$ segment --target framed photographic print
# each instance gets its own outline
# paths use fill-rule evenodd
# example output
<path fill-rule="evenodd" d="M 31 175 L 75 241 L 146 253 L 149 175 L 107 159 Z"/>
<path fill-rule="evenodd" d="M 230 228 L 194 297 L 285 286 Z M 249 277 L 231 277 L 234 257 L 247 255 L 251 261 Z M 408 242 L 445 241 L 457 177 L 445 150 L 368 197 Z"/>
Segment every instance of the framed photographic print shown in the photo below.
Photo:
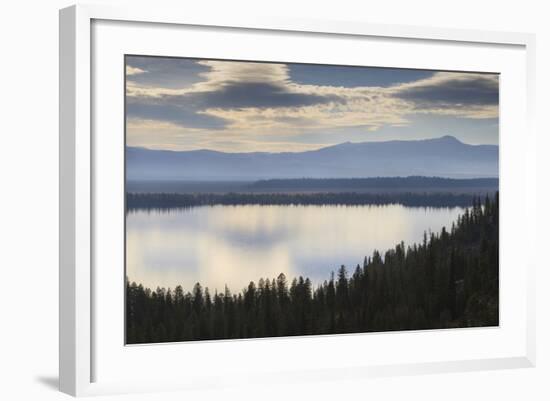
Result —
<path fill-rule="evenodd" d="M 60 205 L 60 390 L 75 395 L 178 389 L 286 381 L 532 366 L 535 362 L 533 261 L 528 252 L 534 219 L 534 134 L 531 130 L 534 38 L 530 35 L 330 22 L 265 19 L 227 21 L 148 10 L 77 6 L 60 11 Z M 183 358 L 193 364 L 176 364 Z"/>

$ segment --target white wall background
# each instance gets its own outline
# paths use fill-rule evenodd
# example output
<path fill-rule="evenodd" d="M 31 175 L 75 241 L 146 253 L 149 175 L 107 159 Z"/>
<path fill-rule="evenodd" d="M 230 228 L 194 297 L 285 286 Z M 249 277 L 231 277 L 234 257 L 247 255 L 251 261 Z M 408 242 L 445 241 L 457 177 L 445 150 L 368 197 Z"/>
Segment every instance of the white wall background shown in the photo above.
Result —
<path fill-rule="evenodd" d="M 58 9 L 73 3 L 65 0 L 13 0 L 2 3 L 0 17 L 0 286 L 0 398 L 7 400 L 56 400 L 68 397 L 57 392 L 58 280 L 58 47 Z M 549 203 L 548 178 L 550 149 L 548 115 L 548 99 L 550 64 L 550 27 L 544 1 L 460 0 L 450 1 L 408 0 L 396 1 L 340 0 L 323 3 L 319 0 L 247 1 L 243 0 L 157 1 L 154 5 L 169 4 L 187 8 L 189 12 L 201 10 L 223 15 L 240 14 L 288 16 L 345 20 L 363 20 L 367 22 L 532 32 L 537 34 L 537 113 L 539 184 L 538 204 L 540 216 L 538 231 L 539 248 L 544 249 L 548 239 L 549 213 L 541 208 Z M 208 392 L 203 395 L 174 394 L 169 397 L 200 397 L 204 399 L 274 400 L 283 398 L 294 399 L 304 398 L 322 400 L 351 398 L 356 399 L 383 399 L 462 400 L 467 399 L 550 400 L 549 302 L 550 262 L 539 262 L 537 276 L 537 307 L 538 365 L 532 369 L 372 379 L 359 382 L 345 381 L 298 385 L 281 388 L 259 388 Z M 135 400 L 165 400 L 167 393 L 120 397 Z M 134 0 L 95 1 L 99 3 L 126 4 L 149 2 Z"/>

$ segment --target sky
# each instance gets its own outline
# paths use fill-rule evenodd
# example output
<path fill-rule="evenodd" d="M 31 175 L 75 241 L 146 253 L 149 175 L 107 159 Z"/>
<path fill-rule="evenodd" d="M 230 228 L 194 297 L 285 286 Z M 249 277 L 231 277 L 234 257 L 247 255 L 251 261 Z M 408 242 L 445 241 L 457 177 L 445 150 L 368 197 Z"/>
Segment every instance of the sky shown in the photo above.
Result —
<path fill-rule="evenodd" d="M 230 61 L 140 56 L 126 56 L 126 141 L 128 146 L 138 146 L 153 149 L 185 150 L 208 149 L 227 152 L 278 152 L 310 150 L 345 142 L 427 139 L 451 135 L 463 142 L 471 144 L 498 144 L 498 103 L 499 95 L 498 74 L 490 74 L 385 68 Z"/>

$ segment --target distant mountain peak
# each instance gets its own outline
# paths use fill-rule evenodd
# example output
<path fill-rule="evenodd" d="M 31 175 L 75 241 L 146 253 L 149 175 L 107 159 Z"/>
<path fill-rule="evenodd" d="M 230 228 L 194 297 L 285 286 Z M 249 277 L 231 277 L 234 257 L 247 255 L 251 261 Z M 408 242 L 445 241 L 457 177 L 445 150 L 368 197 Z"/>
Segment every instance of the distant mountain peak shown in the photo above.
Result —
<path fill-rule="evenodd" d="M 444 136 L 437 138 L 434 139 L 440 141 L 442 142 L 457 143 L 463 143 L 455 137 L 451 135 L 444 135 Z"/>
<path fill-rule="evenodd" d="M 373 141 L 366 141 L 354 142 L 348 141 L 322 147 L 312 151 L 324 150 L 336 148 L 352 148 L 358 146 L 380 145 L 384 145 L 396 143 L 433 143 L 446 144 L 444 143 L 453 144 L 460 144 L 467 145 L 455 137 L 451 135 L 445 135 L 443 136 L 434 138 L 418 139 L 399 139 L 395 140 Z"/>

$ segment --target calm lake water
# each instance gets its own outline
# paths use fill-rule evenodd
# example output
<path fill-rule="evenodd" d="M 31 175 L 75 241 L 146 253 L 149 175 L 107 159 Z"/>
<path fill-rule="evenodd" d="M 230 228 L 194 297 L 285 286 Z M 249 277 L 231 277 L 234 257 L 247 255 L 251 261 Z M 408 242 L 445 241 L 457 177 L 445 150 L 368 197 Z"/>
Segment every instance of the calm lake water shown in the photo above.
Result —
<path fill-rule="evenodd" d="M 289 280 L 300 275 L 310 278 L 315 285 L 329 278 L 343 263 L 350 272 L 376 249 L 384 252 L 403 240 L 406 245 L 422 242 L 423 232 L 439 232 L 443 226 L 448 228 L 465 209 L 459 208 L 413 208 L 396 205 L 374 206 L 271 206 L 246 205 L 242 206 L 212 206 L 164 211 L 133 211 L 127 215 L 127 274 L 130 279 L 151 288 L 181 286 L 189 291 L 197 281 L 212 292 L 216 289 L 222 292 L 226 283 L 233 292 L 241 291 L 251 281 L 257 282 L 259 278 L 276 278 L 282 271 Z"/>

